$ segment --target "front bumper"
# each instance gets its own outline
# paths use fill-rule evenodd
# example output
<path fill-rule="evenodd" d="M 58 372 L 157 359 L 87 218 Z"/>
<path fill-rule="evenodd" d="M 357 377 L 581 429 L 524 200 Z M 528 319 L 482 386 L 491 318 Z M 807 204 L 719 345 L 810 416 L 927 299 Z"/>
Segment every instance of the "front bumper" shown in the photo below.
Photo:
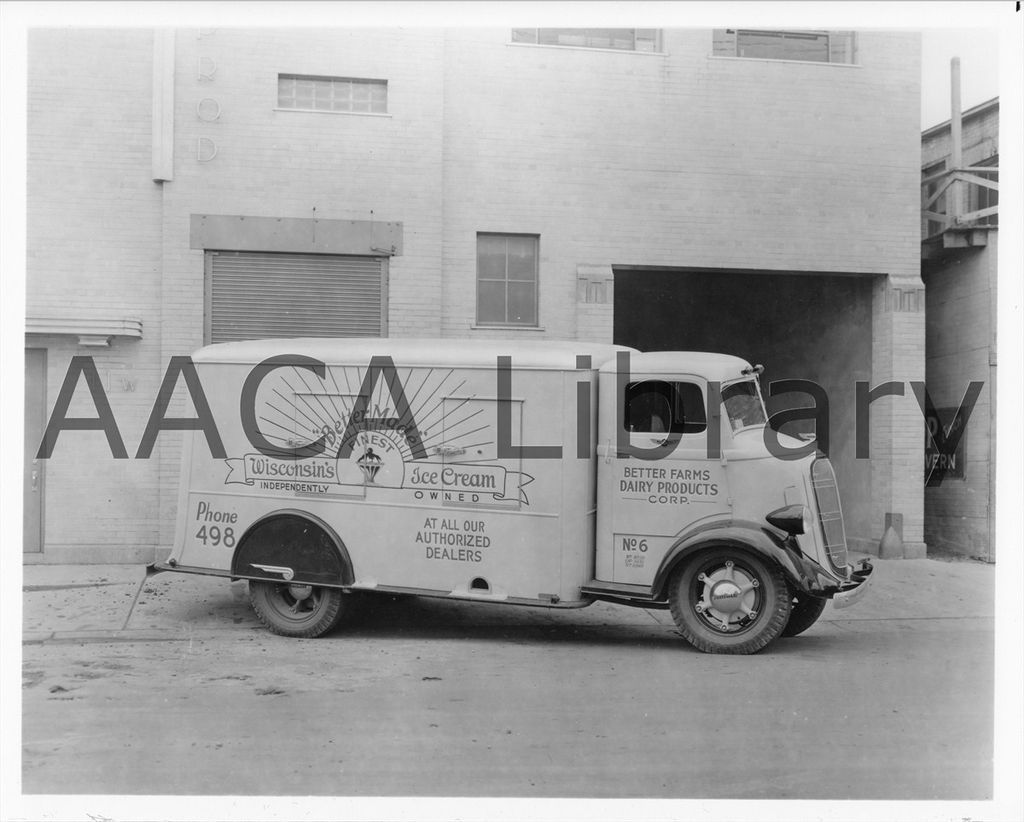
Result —
<path fill-rule="evenodd" d="M 835 608 L 842 609 L 855 605 L 864 597 L 871 583 L 873 567 L 869 561 L 865 559 L 860 562 L 860 566 L 851 573 L 851 581 L 842 587 L 831 596 Z"/>

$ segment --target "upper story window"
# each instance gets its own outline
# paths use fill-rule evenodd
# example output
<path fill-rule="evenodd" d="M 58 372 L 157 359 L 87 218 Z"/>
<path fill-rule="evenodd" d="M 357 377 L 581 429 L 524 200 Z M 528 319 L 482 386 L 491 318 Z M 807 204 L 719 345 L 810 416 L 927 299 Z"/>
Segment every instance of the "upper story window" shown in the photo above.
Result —
<path fill-rule="evenodd" d="M 540 45 L 591 48 L 655 53 L 661 51 L 661 29 L 616 29 L 594 28 L 518 28 L 512 30 L 512 41 L 516 43 L 530 43 Z"/>
<path fill-rule="evenodd" d="M 387 80 L 280 74 L 278 78 L 278 108 L 299 110 L 358 113 L 387 113 Z"/>
<path fill-rule="evenodd" d="M 538 257 L 539 237 L 531 235 L 478 234 L 477 289 L 477 324 L 482 325 L 503 325 L 538 326 Z"/>
<path fill-rule="evenodd" d="M 722 56 L 829 63 L 850 64 L 855 63 L 855 32 L 844 31 L 730 29 L 720 29 L 713 32 L 713 55 Z"/>

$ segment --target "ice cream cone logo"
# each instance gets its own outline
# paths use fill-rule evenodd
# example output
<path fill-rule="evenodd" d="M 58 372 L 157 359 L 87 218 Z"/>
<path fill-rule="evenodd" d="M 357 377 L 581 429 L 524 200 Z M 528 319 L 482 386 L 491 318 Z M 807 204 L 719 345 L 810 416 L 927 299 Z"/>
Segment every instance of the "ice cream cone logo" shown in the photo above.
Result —
<path fill-rule="evenodd" d="M 372 448 L 367 447 L 363 455 L 357 460 L 357 464 L 362 472 L 366 483 L 374 483 L 377 475 L 383 463 L 383 459 L 375 453 Z"/>

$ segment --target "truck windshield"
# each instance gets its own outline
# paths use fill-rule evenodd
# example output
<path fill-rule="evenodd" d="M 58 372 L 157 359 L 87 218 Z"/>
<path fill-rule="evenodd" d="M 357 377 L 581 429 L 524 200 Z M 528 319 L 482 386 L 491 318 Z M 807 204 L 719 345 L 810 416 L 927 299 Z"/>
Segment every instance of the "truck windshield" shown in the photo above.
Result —
<path fill-rule="evenodd" d="M 723 388 L 721 393 L 722 401 L 731 424 L 733 430 L 737 431 L 743 428 L 766 424 L 766 418 L 764 408 L 756 382 L 752 380 L 747 380 L 729 385 Z"/>

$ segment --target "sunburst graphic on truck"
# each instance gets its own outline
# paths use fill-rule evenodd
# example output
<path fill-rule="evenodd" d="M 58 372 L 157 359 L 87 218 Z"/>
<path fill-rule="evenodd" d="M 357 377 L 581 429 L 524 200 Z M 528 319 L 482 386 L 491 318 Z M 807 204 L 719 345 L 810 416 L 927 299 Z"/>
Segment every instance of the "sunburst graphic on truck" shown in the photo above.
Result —
<path fill-rule="evenodd" d="M 353 486 L 413 489 L 417 496 L 458 493 L 469 495 L 469 502 L 512 500 L 528 503 L 523 487 L 534 478 L 500 463 L 497 451 L 496 401 L 464 392 L 465 380 L 449 368 L 397 369 L 387 359 L 363 369 L 355 366 L 328 366 L 323 381 L 302 366 L 280 367 L 262 381 L 256 397 L 257 420 L 264 439 L 280 448 L 280 452 L 229 459 L 228 483 L 274 481 L 282 491 L 282 483 L 311 481 L 315 487 L 302 487 L 299 492 L 344 493 Z M 269 477 L 270 472 L 285 473 L 291 476 Z"/>
<path fill-rule="evenodd" d="M 454 369 L 421 369 L 399 368 L 385 365 L 367 379 L 368 369 L 351 366 L 329 366 L 323 381 L 301 367 L 278 368 L 264 380 L 257 395 L 257 418 L 264 436 L 290 456 L 295 449 L 316 448 L 315 443 L 321 443 L 323 455 L 347 457 L 346 444 L 353 448 L 352 435 L 362 431 L 394 432 L 405 462 L 424 457 L 458 432 L 459 438 L 474 433 L 466 424 L 472 418 L 472 411 L 465 412 L 444 402 L 463 387 L 465 379 L 454 379 Z M 473 443 L 467 440 L 461 447 L 472 447 Z"/>

